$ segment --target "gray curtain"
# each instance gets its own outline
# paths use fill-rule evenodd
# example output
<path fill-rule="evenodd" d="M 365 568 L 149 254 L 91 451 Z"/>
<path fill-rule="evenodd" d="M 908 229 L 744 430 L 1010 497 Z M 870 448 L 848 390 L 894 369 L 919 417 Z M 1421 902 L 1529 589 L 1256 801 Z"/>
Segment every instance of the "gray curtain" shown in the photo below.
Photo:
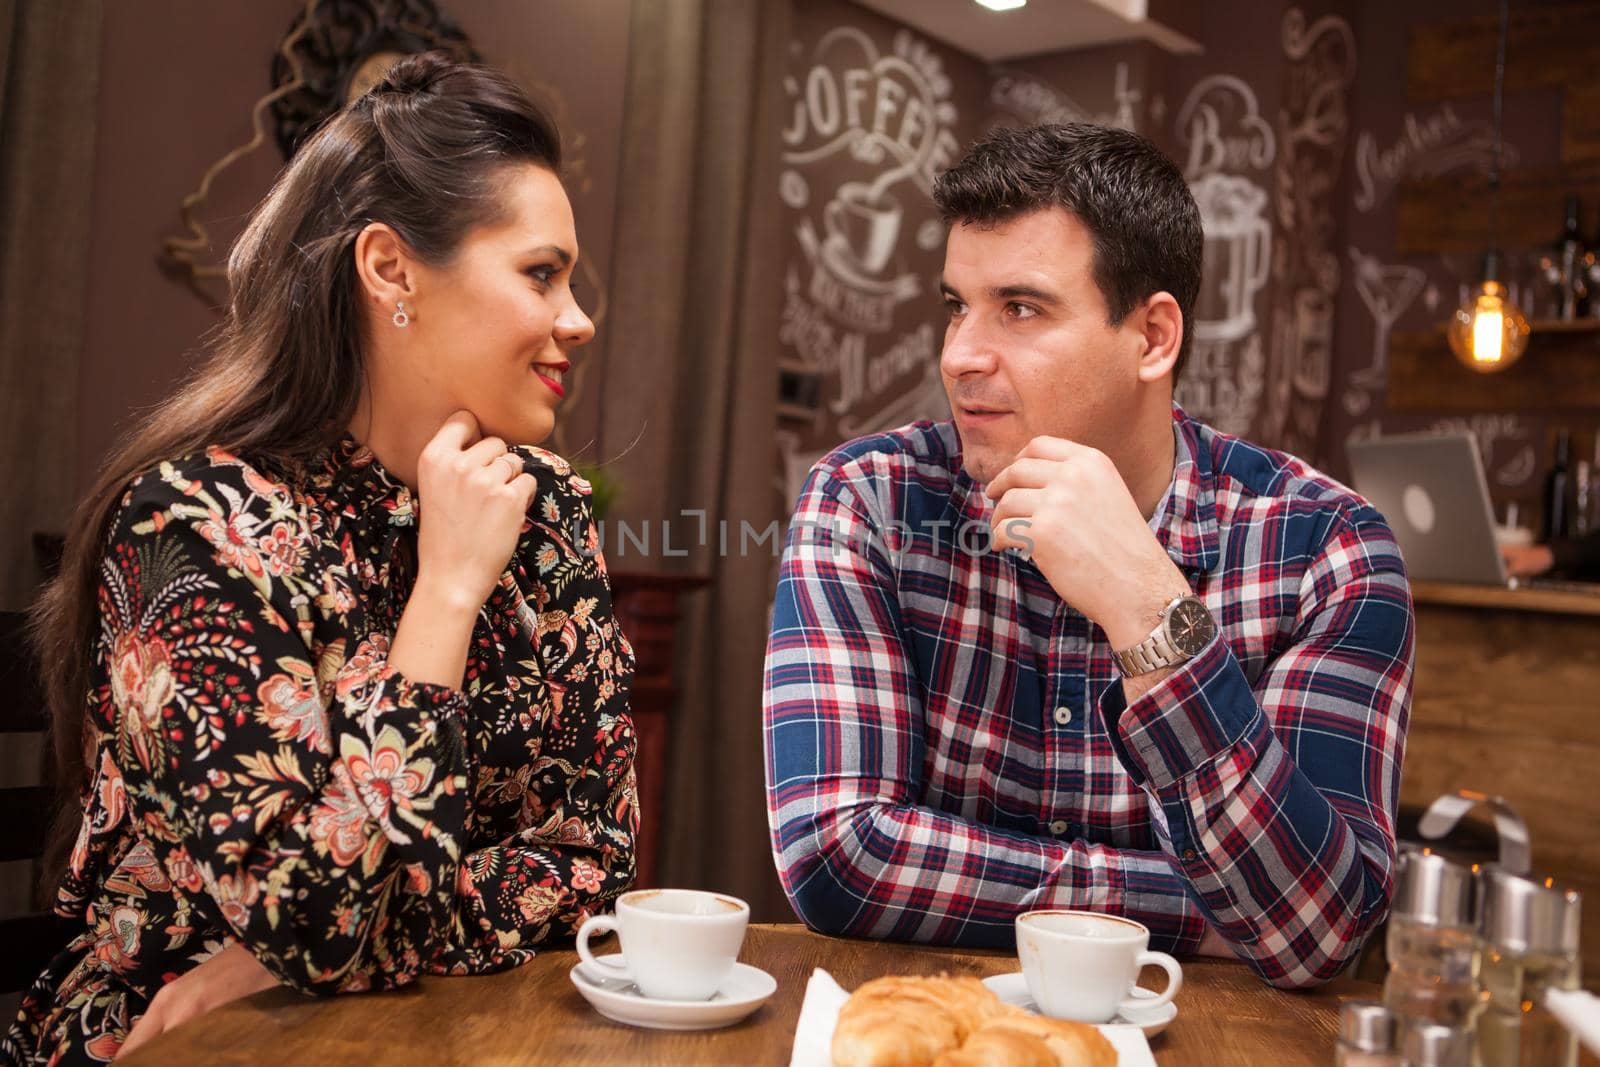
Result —
<path fill-rule="evenodd" d="M 31 535 L 35 529 L 62 530 L 72 503 L 79 351 L 82 344 L 101 46 L 101 0 L 0 0 L 0 235 L 0 440 L 0 609 L 20 609 L 31 599 L 39 578 L 32 555 Z"/>
<path fill-rule="evenodd" d="M 0 0 L 0 610 L 26 608 L 40 581 L 30 544 L 33 530 L 62 530 L 72 503 L 79 349 L 82 344 L 101 43 L 101 0 Z M 38 783 L 45 749 L 43 734 L 8 734 L 0 748 L 0 787 Z M 30 910 L 37 876 L 33 862 L 0 863 L 0 918 Z M 10 1023 L 19 996 L 0 996 L 0 1026 Z"/>
<path fill-rule="evenodd" d="M 688 557 L 660 560 L 661 568 L 708 575 L 713 585 L 685 597 L 666 806 L 658 815 L 662 826 L 661 885 L 717 888 L 750 900 L 756 920 L 793 921 L 777 882 L 768 846 L 760 735 L 761 667 L 774 562 L 770 541 L 740 554 L 740 521 L 759 529 L 781 516 L 776 487 L 776 347 L 782 288 L 774 233 L 783 52 L 788 36 L 789 3 L 739 0 L 636 0 L 633 8 L 612 290 L 613 308 L 604 381 L 600 455 L 613 456 L 638 437 L 641 444 L 612 463 L 625 488 L 617 518 L 630 523 L 672 521 L 674 547 L 688 543 Z M 700 519 L 681 516 L 683 510 L 703 512 L 707 544 L 699 544 Z M 727 552 L 718 550 L 722 522 L 729 531 Z"/>

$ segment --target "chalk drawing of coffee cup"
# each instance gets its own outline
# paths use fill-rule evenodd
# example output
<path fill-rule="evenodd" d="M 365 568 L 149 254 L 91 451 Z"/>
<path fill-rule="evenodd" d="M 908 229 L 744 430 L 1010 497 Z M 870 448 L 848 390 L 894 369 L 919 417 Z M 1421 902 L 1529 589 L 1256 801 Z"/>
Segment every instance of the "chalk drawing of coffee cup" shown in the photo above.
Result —
<path fill-rule="evenodd" d="M 828 234 L 823 247 L 833 257 L 843 258 L 857 272 L 868 275 L 877 274 L 886 266 L 894 251 L 902 223 L 903 209 L 897 198 L 886 191 L 876 192 L 865 182 L 847 182 L 842 185 L 824 210 L 824 224 Z"/>
<path fill-rule="evenodd" d="M 1231 341 L 1248 335 L 1256 326 L 1254 299 L 1267 280 L 1271 261 L 1271 226 L 1264 214 L 1267 202 L 1264 190 L 1243 177 L 1217 173 L 1200 178 L 1191 187 L 1202 217 L 1204 236 L 1201 288 L 1195 311 L 1195 335 L 1202 340 Z"/>

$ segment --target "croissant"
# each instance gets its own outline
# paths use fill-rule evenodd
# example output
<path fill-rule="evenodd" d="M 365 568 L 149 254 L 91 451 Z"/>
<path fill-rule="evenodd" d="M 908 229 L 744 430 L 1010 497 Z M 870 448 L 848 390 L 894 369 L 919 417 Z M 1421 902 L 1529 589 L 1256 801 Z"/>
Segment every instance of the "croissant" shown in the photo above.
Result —
<path fill-rule="evenodd" d="M 830 1052 L 837 1067 L 1110 1067 L 1116 1065 L 1116 1052 L 1094 1026 L 1040 1018 L 1004 1004 L 975 977 L 885 977 L 862 984 L 841 1009 Z"/>
<path fill-rule="evenodd" d="M 973 1034 L 959 1049 L 944 1053 L 934 1062 L 933 1067 L 1114 1067 L 1119 1057 L 1110 1042 L 1093 1026 L 1018 1012 L 1014 1015 L 995 1018 Z"/>

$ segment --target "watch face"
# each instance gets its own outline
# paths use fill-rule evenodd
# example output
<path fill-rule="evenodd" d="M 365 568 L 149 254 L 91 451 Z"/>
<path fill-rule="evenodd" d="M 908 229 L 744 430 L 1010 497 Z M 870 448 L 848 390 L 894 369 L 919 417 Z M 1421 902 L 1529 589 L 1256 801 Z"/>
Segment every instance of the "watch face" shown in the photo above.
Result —
<path fill-rule="evenodd" d="M 1167 635 L 1172 644 L 1187 657 L 1194 657 L 1209 643 L 1216 633 L 1216 627 L 1211 615 L 1203 603 L 1197 599 L 1189 598 L 1181 601 L 1174 607 L 1168 617 Z"/>

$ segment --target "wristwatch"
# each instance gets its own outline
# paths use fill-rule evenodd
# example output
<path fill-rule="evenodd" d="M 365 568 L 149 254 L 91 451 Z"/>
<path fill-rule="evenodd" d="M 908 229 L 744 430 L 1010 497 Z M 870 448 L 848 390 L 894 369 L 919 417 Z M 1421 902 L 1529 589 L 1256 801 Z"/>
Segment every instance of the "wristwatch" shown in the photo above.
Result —
<path fill-rule="evenodd" d="M 1216 623 L 1202 600 L 1192 594 L 1173 599 L 1159 612 L 1160 623 L 1145 640 L 1126 650 L 1114 651 L 1113 655 L 1123 676 L 1134 677 L 1189 661 L 1207 646 L 1217 633 Z"/>

